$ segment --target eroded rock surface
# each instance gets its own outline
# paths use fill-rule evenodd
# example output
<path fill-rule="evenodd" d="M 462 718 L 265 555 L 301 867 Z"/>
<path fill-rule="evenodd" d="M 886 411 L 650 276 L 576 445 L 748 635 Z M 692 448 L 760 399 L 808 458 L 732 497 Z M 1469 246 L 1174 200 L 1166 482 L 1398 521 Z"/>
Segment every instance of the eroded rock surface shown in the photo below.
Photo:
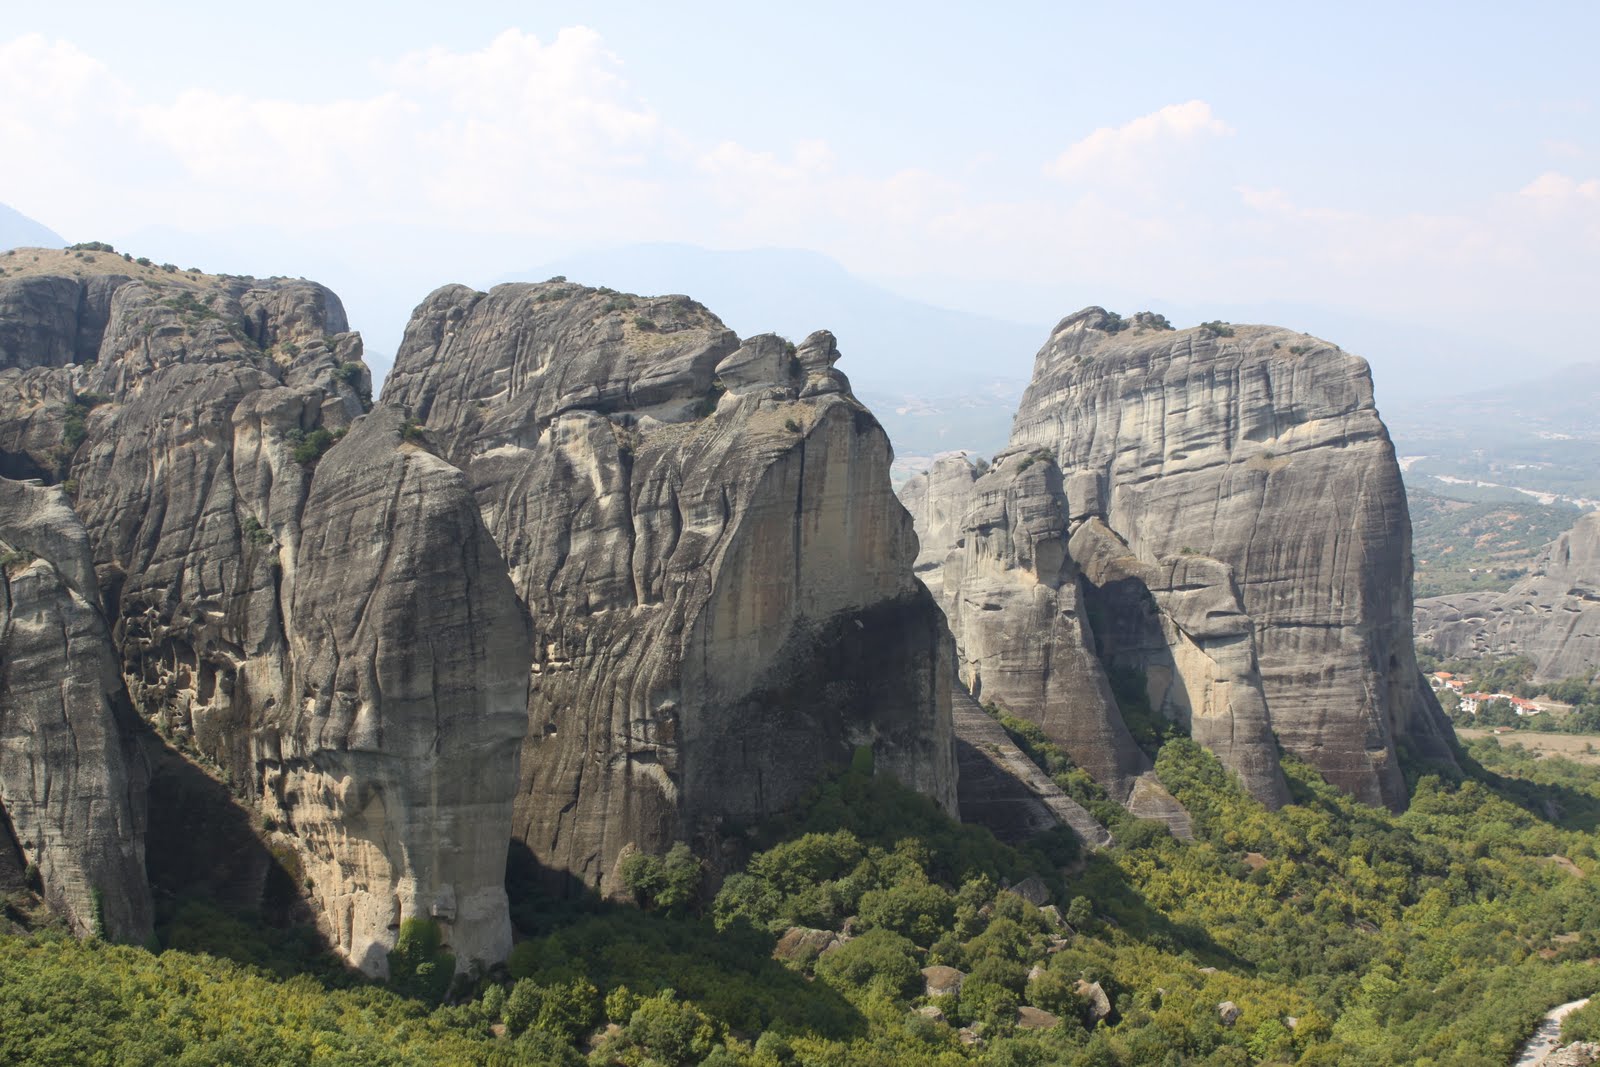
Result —
<path fill-rule="evenodd" d="M 950 614 L 966 684 L 1040 725 L 1113 792 L 1129 799 L 1142 768 L 1115 701 L 1108 699 L 1100 668 L 1136 672 L 1152 710 L 1186 727 L 1269 805 L 1286 799 L 1273 738 L 1361 800 L 1398 807 L 1406 801 L 1395 749 L 1403 742 L 1424 758 L 1453 759 L 1447 726 L 1416 668 L 1411 642 L 1409 519 L 1392 447 L 1374 406 L 1366 362 L 1305 335 L 1259 325 L 1177 331 L 1119 325 L 1096 307 L 1063 320 L 1039 354 L 1006 451 L 983 474 L 947 459 L 904 491 L 924 541 L 919 567 Z M 1077 680 L 1050 695 L 1049 680 L 1058 669 Z"/>
<path fill-rule="evenodd" d="M 36 871 L 45 898 L 79 935 L 99 934 L 115 940 L 144 941 L 152 926 L 151 900 L 144 869 L 145 769 L 131 735 L 131 712 L 99 599 L 87 534 L 61 489 L 0 478 L 0 840 Z"/>
<path fill-rule="evenodd" d="M 442 923 L 452 951 L 468 960 L 499 961 L 510 951 L 511 933 L 503 883 L 518 751 L 524 735 L 530 653 L 527 620 L 461 471 L 402 437 L 404 414 L 380 407 L 319 464 L 306 506 L 290 605 L 291 700 L 263 711 L 257 733 L 265 811 L 288 824 L 304 844 L 305 868 L 340 948 L 368 972 L 383 973 L 401 919 L 420 915 Z"/>
<path fill-rule="evenodd" d="M 369 972 L 382 973 L 401 918 L 436 917 L 461 967 L 502 958 L 510 943 L 503 877 L 528 673 L 525 617 L 461 472 L 406 440 L 404 415 L 387 412 L 362 420 L 371 382 L 337 296 L 313 282 L 222 277 L 134 268 L 124 275 L 120 256 L 41 253 L 0 283 L 0 306 L 26 309 L 15 329 L 1 332 L 0 398 L 16 398 L 0 417 L 0 462 L 63 480 L 85 525 L 127 691 L 140 715 L 191 742 L 245 798 L 265 806 L 304 867 L 323 928 L 333 943 Z"/>
<path fill-rule="evenodd" d="M 958 763 L 958 796 L 961 819 L 985 826 L 1006 842 L 1018 843 L 1058 825 L 1068 825 L 1089 847 L 1106 847 L 1112 839 L 1105 827 L 1050 779 L 1011 739 L 999 722 L 982 710 L 968 693 L 958 687 L 953 695 L 953 717 Z"/>
<path fill-rule="evenodd" d="M 1600 513 L 1590 513 L 1550 544 L 1530 573 L 1504 593 L 1467 593 L 1424 599 L 1416 604 L 1415 625 L 1418 640 L 1447 656 L 1528 656 L 1533 662 L 1536 681 L 1552 682 L 1576 676 L 1595 677 L 1600 671 Z"/>
<path fill-rule="evenodd" d="M 627 845 L 658 853 L 679 838 L 700 842 L 709 855 L 726 823 L 753 821 L 789 805 L 829 767 L 848 763 L 856 748 L 871 748 L 877 767 L 955 810 L 955 769 L 950 727 L 949 636 L 939 611 L 911 572 L 916 543 L 909 517 L 889 488 L 890 448 L 881 428 L 848 391 L 831 334 L 815 333 L 797 348 L 772 335 L 741 341 L 700 305 L 682 297 L 639 298 L 557 282 L 499 287 L 486 294 L 455 285 L 438 290 L 416 309 L 383 398 L 406 407 L 466 472 L 533 621 L 533 681 L 514 832 L 544 867 L 610 892 L 619 886 L 615 864 Z"/>

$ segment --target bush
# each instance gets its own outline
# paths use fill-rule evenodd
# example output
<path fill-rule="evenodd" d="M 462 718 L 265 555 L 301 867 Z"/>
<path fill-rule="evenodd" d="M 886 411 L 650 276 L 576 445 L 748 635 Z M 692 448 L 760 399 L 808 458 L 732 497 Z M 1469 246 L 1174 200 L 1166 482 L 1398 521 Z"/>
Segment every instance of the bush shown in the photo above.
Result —
<path fill-rule="evenodd" d="M 390 981 L 393 988 L 403 995 L 434 1004 L 440 1003 L 447 992 L 455 973 L 455 957 L 442 949 L 442 936 L 438 924 L 431 919 L 410 918 L 402 921 L 395 949 L 389 953 Z"/>
<path fill-rule="evenodd" d="M 896 998 L 913 997 L 919 990 L 921 976 L 916 947 L 909 939 L 886 929 L 875 929 L 850 940 L 820 957 L 815 966 L 816 975 L 848 995 L 864 989 Z"/>
<path fill-rule="evenodd" d="M 1141 328 L 1169 331 L 1175 329 L 1164 315 L 1149 311 L 1140 311 L 1133 316 L 1133 324 Z"/>
<path fill-rule="evenodd" d="M 930 883 L 923 882 L 919 884 L 898 884 L 886 889 L 869 891 L 860 898 L 859 917 L 870 926 L 885 929 L 901 935 L 922 946 L 930 945 L 954 918 L 955 900 L 948 891 Z"/>
<path fill-rule="evenodd" d="M 1219 319 L 1200 323 L 1200 328 L 1207 331 L 1214 337 L 1229 337 L 1234 336 L 1234 328 L 1229 324 Z"/>
<path fill-rule="evenodd" d="M 576 1042 L 589 1032 L 598 1022 L 601 1002 L 596 987 L 584 979 L 553 985 L 541 985 L 529 979 L 517 981 L 505 998 L 503 1018 L 509 1032 L 516 1036 L 532 1028 L 554 1036 L 569 1043 Z"/>
<path fill-rule="evenodd" d="M 1588 1005 L 1569 1014 L 1563 1021 L 1561 1031 L 1561 1040 L 1565 1043 L 1584 1041 L 1600 1042 L 1600 997 L 1595 997 Z"/>
<path fill-rule="evenodd" d="M 674 992 L 669 989 L 642 1001 L 631 1017 L 624 1032 L 627 1043 L 640 1047 L 653 1061 L 673 1067 L 698 1063 L 711 1052 L 717 1040 L 717 1033 L 713 1021 L 693 1005 L 677 1001 Z"/>
<path fill-rule="evenodd" d="M 644 908 L 681 915 L 697 909 L 704 871 L 700 862 L 685 843 L 679 842 L 672 846 L 664 859 L 639 852 L 633 853 L 624 860 L 621 873 L 624 884 Z"/>
<path fill-rule="evenodd" d="M 325 428 L 320 427 L 308 433 L 296 430 L 285 435 L 287 441 L 291 442 L 293 459 L 304 466 L 314 466 L 331 447 L 345 435 L 346 430 L 330 431 Z"/>

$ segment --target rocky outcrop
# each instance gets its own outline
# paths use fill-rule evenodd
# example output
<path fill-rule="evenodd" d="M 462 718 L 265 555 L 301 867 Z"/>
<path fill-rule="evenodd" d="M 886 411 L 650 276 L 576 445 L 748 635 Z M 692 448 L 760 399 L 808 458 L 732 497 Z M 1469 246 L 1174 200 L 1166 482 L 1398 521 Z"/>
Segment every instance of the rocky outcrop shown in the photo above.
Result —
<path fill-rule="evenodd" d="M 1069 826 L 1080 839 L 1092 847 L 1106 847 L 1112 839 L 1105 827 L 1050 779 L 1012 740 L 1000 723 L 981 709 L 969 694 L 958 687 L 953 695 L 953 718 L 958 766 L 958 799 L 961 818 L 989 828 L 999 839 L 1016 844 L 1059 825 Z"/>
<path fill-rule="evenodd" d="M 64 478 L 85 525 L 128 695 L 142 717 L 189 741 L 244 798 L 264 807 L 281 843 L 295 852 L 329 941 L 371 973 L 382 974 L 401 918 L 433 917 L 462 967 L 501 959 L 510 945 L 503 872 L 529 672 L 526 620 L 462 472 L 417 446 L 398 411 L 362 418 L 371 382 L 337 297 L 316 284 L 121 268 L 122 258 L 84 253 L 115 269 L 83 277 L 82 257 L 32 258 L 31 274 L 0 280 L 0 305 L 28 308 L 0 365 L 0 393 L 20 398 L 0 419 L 5 462 Z"/>
<path fill-rule="evenodd" d="M 436 291 L 414 313 L 383 399 L 404 406 L 467 474 L 533 622 L 533 679 L 514 832 L 544 867 L 610 892 L 619 887 L 616 864 L 626 846 L 660 852 L 676 839 L 694 840 L 708 856 L 729 825 L 758 819 L 790 804 L 826 770 L 869 748 L 878 767 L 954 809 L 947 630 L 934 603 L 910 572 L 917 545 L 909 518 L 889 488 L 890 445 L 874 419 L 851 395 L 831 334 L 815 333 L 797 348 L 772 335 L 741 341 L 704 308 L 683 297 L 644 299 L 556 283 L 499 286 L 488 294 L 453 285 Z"/>
<path fill-rule="evenodd" d="M 966 683 L 1037 723 L 1116 794 L 1137 778 L 1141 764 L 1098 668 L 1124 672 L 1135 699 L 1206 743 L 1268 805 L 1286 799 L 1273 739 L 1362 800 L 1399 807 L 1406 801 L 1396 748 L 1404 744 L 1424 758 L 1453 759 L 1446 723 L 1417 671 L 1411 644 L 1409 520 L 1392 447 L 1375 409 L 1366 363 L 1316 339 L 1271 327 L 1241 326 L 1169 331 L 1149 322 L 1129 328 L 1096 307 L 1062 320 L 1039 355 L 1006 451 L 982 475 L 944 463 L 904 490 L 924 539 L 919 565 L 950 614 Z M 1059 669 L 1078 680 L 1050 694 L 1050 677 Z"/>
<path fill-rule="evenodd" d="M 518 752 L 525 732 L 530 650 L 527 620 L 461 471 L 403 437 L 404 416 L 394 409 L 381 409 L 359 422 L 345 441 L 319 464 L 304 512 L 289 614 L 292 675 L 289 700 L 261 710 L 255 732 L 264 809 L 303 842 L 303 866 L 340 949 L 367 971 L 382 974 L 401 918 L 430 917 L 443 925 L 451 951 L 470 960 L 499 961 L 510 951 L 511 933 L 503 884 Z"/>
<path fill-rule="evenodd" d="M 1533 660 L 1535 681 L 1552 682 L 1576 676 L 1595 678 L 1600 672 L 1600 513 L 1590 513 L 1550 544 L 1529 574 L 1504 593 L 1467 593 L 1418 600 L 1414 621 L 1418 640 L 1447 656 L 1525 656 Z"/>
<path fill-rule="evenodd" d="M 145 769 L 131 735 L 131 713 L 99 599 L 87 535 L 62 490 L 0 478 L 0 838 L 35 872 L 45 898 L 79 935 L 98 934 L 117 940 L 143 941 L 151 930 L 151 900 L 144 873 Z"/>
<path fill-rule="evenodd" d="M 1028 457 L 981 473 L 962 457 L 946 457 L 901 489 L 922 533 L 917 572 L 940 600 L 957 639 L 959 679 L 973 701 L 991 702 L 1038 725 L 1119 802 L 1140 816 L 1164 821 L 1180 837 L 1191 835 L 1188 816 L 1154 776 L 1148 755 L 1139 748 L 1123 719 L 1095 646 L 1081 574 L 1067 550 L 1068 508 L 1060 472 L 1051 461 Z M 983 746 L 999 744 L 980 710 L 957 718 L 965 769 L 977 776 L 963 786 L 963 817 L 989 825 L 1007 837 L 1016 835 L 1012 821 L 1048 813 L 1092 845 L 1106 842 L 1104 827 L 1046 797 L 1027 768 L 1007 759 L 983 759 Z M 1026 800 L 1030 794 L 1044 803 L 1044 812 Z"/>

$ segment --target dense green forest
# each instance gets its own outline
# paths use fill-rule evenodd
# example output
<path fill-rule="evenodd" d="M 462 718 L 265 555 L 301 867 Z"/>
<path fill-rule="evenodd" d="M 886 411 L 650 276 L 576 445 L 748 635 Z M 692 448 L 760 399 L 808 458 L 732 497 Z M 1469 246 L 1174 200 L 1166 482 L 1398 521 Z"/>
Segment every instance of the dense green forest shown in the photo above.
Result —
<path fill-rule="evenodd" d="M 1194 816 L 1195 841 L 1185 843 L 1115 807 L 1031 725 L 1001 717 L 1034 758 L 1113 828 L 1115 847 L 1088 854 L 1064 831 L 1014 850 L 977 827 L 959 825 L 861 760 L 821 786 L 797 814 L 743 835 L 748 860 L 711 895 L 700 863 L 685 849 L 625 866 L 640 907 L 541 895 L 539 871 L 514 861 L 508 882 L 521 937 L 506 968 L 450 982 L 451 963 L 428 922 L 406 923 L 387 987 L 343 971 L 305 935 L 193 900 L 166 910 L 157 947 L 79 943 L 37 921 L 24 894 L 5 902 L 12 933 L 0 938 L 0 1063 L 385 1064 L 866 1065 L 1503 1064 L 1547 1008 L 1600 990 L 1600 770 L 1484 745 L 1471 748 L 1464 775 L 1412 767 L 1413 805 L 1401 816 L 1352 802 L 1295 759 L 1284 760 L 1294 803 L 1273 813 L 1250 799 L 1212 756 L 1182 736 L 1164 740 L 1156 771 Z M 928 998 L 922 968 L 953 967 L 966 975 L 958 990 Z M 1567 1024 L 1573 1034 L 1600 1029 L 1591 1010 Z"/>

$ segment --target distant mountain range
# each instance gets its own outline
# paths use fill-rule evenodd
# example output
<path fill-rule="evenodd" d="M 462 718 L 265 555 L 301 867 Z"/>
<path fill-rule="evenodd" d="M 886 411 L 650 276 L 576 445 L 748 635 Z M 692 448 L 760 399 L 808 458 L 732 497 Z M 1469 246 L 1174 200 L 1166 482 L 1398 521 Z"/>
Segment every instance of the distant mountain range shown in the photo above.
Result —
<path fill-rule="evenodd" d="M 21 247 L 36 247 L 59 248 L 67 243 L 63 237 L 42 224 L 24 215 L 7 205 L 0 203 L 0 251 Z"/>

